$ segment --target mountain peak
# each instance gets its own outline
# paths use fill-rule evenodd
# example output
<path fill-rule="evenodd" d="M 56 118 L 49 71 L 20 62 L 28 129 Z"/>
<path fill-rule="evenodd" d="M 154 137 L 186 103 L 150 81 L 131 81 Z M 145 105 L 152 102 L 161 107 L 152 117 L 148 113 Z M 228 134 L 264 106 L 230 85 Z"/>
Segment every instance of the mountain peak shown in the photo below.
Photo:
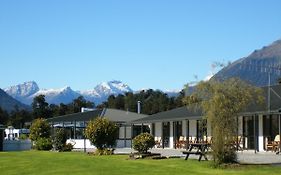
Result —
<path fill-rule="evenodd" d="M 24 83 L 13 86 L 11 86 L 7 88 L 4 89 L 6 93 L 10 95 L 15 98 L 18 97 L 26 97 L 31 95 L 37 92 L 38 90 L 39 92 L 39 88 L 36 82 L 34 81 L 26 81 L 28 82 L 24 82 Z"/>
<path fill-rule="evenodd" d="M 112 80 L 114 81 L 104 82 L 103 82 L 96 86 L 94 89 L 98 94 L 106 94 L 106 96 L 109 94 L 115 94 L 113 95 L 123 94 L 127 92 L 132 92 L 133 90 L 126 84 L 122 82 L 117 80 Z"/>

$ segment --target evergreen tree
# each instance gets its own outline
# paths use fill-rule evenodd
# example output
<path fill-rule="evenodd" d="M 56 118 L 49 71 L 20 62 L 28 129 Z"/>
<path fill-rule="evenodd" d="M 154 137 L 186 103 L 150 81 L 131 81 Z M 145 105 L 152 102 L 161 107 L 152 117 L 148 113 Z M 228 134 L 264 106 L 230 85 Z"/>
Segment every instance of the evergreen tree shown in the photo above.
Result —
<path fill-rule="evenodd" d="M 45 96 L 43 95 L 38 95 L 40 96 L 36 96 L 33 100 L 32 104 L 33 114 L 33 118 L 50 118 L 51 116 L 51 110 L 49 109 L 49 105 L 45 100 Z"/>
<path fill-rule="evenodd" d="M 82 107 L 88 108 L 92 108 L 94 107 L 94 103 L 90 102 L 85 100 L 83 96 L 79 96 L 78 98 L 74 99 L 72 103 L 68 105 L 70 110 L 71 109 L 72 109 L 72 113 L 76 113 L 80 112 Z"/>

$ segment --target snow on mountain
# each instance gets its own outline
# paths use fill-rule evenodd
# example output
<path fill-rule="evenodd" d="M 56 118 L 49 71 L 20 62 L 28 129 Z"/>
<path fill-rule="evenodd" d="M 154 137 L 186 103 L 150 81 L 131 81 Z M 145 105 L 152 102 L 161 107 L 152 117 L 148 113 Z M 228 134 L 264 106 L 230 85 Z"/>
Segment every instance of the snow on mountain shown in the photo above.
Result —
<path fill-rule="evenodd" d="M 110 95 L 114 95 L 116 96 L 120 94 L 124 94 L 128 92 L 136 93 L 138 91 L 134 91 L 126 84 L 120 81 L 114 80 L 107 82 L 103 82 L 99 84 L 92 89 L 83 91 L 74 91 L 68 86 L 58 89 L 39 89 L 38 85 L 34 81 L 26 82 L 25 83 L 10 87 L 5 89 L 6 93 L 10 95 L 21 102 L 30 105 L 32 102 L 34 97 L 41 95 L 45 95 L 46 101 L 50 104 L 58 104 L 62 103 L 67 104 L 71 102 L 76 98 L 82 95 L 86 100 L 93 102 L 97 105 L 107 100 Z M 164 93 L 171 97 L 177 96 L 179 94 L 179 90 L 165 90 Z"/>
<path fill-rule="evenodd" d="M 21 84 L 9 87 L 3 90 L 8 94 L 14 98 L 25 104 L 31 105 L 34 97 L 40 95 L 45 95 L 46 101 L 50 104 L 57 104 L 64 103 L 66 104 L 72 102 L 76 98 L 82 95 L 86 100 L 94 102 L 95 104 L 99 104 L 107 100 L 110 95 L 114 95 L 123 94 L 127 92 L 133 92 L 131 88 L 127 85 L 119 81 L 114 80 L 114 81 L 105 82 L 101 83 L 91 90 L 81 91 L 75 91 L 71 89 L 71 88 L 67 86 L 63 88 L 57 89 L 39 89 L 38 85 L 33 81 L 25 82 Z"/>
<path fill-rule="evenodd" d="M 84 97 L 87 100 L 96 102 L 95 103 L 95 104 L 99 104 L 107 100 L 107 98 L 111 95 L 115 95 L 124 94 L 127 92 L 133 92 L 133 91 L 128 85 L 121 82 L 122 81 L 112 80 L 114 81 L 104 82 L 103 82 L 98 85 L 92 90 L 84 91 L 80 92 Z"/>
<path fill-rule="evenodd" d="M 133 91 L 129 86 L 125 84 L 120 81 L 113 80 L 115 81 L 105 82 L 104 82 L 96 86 L 94 89 L 100 96 L 105 96 L 113 94 L 114 95 L 123 94 L 127 92 L 133 92 Z"/>
<path fill-rule="evenodd" d="M 34 94 L 39 91 L 39 88 L 36 82 L 32 81 L 28 81 L 21 84 L 9 87 L 4 89 L 4 90 L 6 93 L 14 98 L 19 101 L 26 104 L 29 104 L 29 101 L 28 103 L 27 98 L 33 94 Z"/>
<path fill-rule="evenodd" d="M 40 90 L 34 94 L 28 97 L 28 98 L 31 104 L 33 99 L 33 98 L 39 95 L 45 95 L 45 98 L 48 103 L 53 104 L 58 104 L 62 103 L 67 104 L 73 101 L 73 99 L 74 99 L 80 96 L 80 94 L 74 91 L 68 86 L 65 87 L 60 89 L 44 89 Z"/>

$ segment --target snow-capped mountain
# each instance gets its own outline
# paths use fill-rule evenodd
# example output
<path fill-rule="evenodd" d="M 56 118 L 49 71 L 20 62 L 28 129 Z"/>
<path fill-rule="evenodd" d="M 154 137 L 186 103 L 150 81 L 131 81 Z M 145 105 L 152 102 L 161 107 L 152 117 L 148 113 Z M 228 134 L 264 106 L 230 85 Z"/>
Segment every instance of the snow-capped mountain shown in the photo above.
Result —
<path fill-rule="evenodd" d="M 9 95 L 21 102 L 27 104 L 29 104 L 28 97 L 38 92 L 39 90 L 39 88 L 36 82 L 32 81 L 28 81 L 21 84 L 9 87 L 4 89 L 5 92 Z"/>
<path fill-rule="evenodd" d="M 48 103 L 53 104 L 58 104 L 62 103 L 67 104 L 73 101 L 73 99 L 74 99 L 80 96 L 80 94 L 74 91 L 68 86 L 60 89 L 46 89 L 40 90 L 34 94 L 33 94 L 27 98 L 30 103 L 32 103 L 33 98 L 39 95 L 45 95 L 45 98 Z"/>
<path fill-rule="evenodd" d="M 111 95 L 125 94 L 127 92 L 134 92 L 128 85 L 123 83 L 119 81 L 114 80 L 114 81 L 105 82 L 101 83 L 91 90 L 81 91 L 73 91 L 69 86 L 59 89 L 39 89 L 38 85 L 33 81 L 26 82 L 18 85 L 9 87 L 5 89 L 5 92 L 14 98 L 25 104 L 31 105 L 34 97 L 41 95 L 45 95 L 46 101 L 50 104 L 57 104 L 64 103 L 66 104 L 72 102 L 76 98 L 82 95 L 86 100 L 94 102 L 95 104 L 99 104 L 107 100 L 107 98 Z"/>
<path fill-rule="evenodd" d="M 99 104 L 107 100 L 107 98 L 111 95 L 115 95 L 124 94 L 127 92 L 133 92 L 133 91 L 128 85 L 121 82 L 122 81 L 112 80 L 114 81 L 104 82 L 103 82 L 96 86 L 93 90 L 89 90 L 80 92 L 81 95 L 85 97 L 84 98 L 90 101 L 94 101 L 96 103 L 94 104 Z"/>

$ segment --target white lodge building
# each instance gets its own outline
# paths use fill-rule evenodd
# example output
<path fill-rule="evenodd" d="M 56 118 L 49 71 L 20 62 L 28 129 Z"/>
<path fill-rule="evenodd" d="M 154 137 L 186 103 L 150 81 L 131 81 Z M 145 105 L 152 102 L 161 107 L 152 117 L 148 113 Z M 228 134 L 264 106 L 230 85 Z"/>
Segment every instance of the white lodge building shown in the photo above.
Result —
<path fill-rule="evenodd" d="M 237 119 L 238 128 L 236 132 L 238 144 L 241 149 L 260 151 L 266 151 L 273 148 L 268 147 L 269 143 L 275 140 L 280 144 L 281 128 L 281 85 L 274 85 L 276 86 L 264 87 L 263 90 L 266 103 L 262 104 L 259 106 L 250 105 Z M 211 135 L 211 127 L 209 122 L 204 119 L 202 112 L 198 107 L 190 106 L 186 106 L 168 111 L 162 112 L 134 121 L 135 124 L 149 124 L 151 129 L 150 133 L 154 135 L 156 140 L 158 141 L 159 147 L 166 148 L 182 148 L 186 146 L 179 146 L 180 141 L 188 142 L 193 141 L 207 141 Z"/>
<path fill-rule="evenodd" d="M 76 143 L 75 148 L 83 148 L 85 144 L 87 148 L 92 148 L 88 140 L 85 141 L 83 137 L 83 131 L 89 120 L 99 117 L 106 117 L 110 120 L 115 122 L 120 126 L 119 133 L 119 138 L 117 143 L 117 147 L 131 147 L 131 142 L 134 137 L 142 132 L 149 132 L 154 135 L 157 143 L 157 147 L 162 148 L 185 148 L 187 144 L 182 145 L 181 143 L 189 143 L 189 141 L 193 141 L 208 140 L 211 135 L 212 137 L 210 123 L 204 119 L 201 109 L 190 106 L 186 106 L 168 111 L 162 112 L 152 115 L 145 115 L 114 109 L 99 109 L 92 111 L 61 116 L 48 119 L 53 127 L 63 127 L 67 129 L 69 138 Z M 265 151 L 269 149 L 269 143 L 274 140 L 279 142 L 281 133 L 281 85 L 274 85 L 276 86 L 264 87 L 263 89 L 266 103 L 260 106 L 249 106 L 246 111 L 242 113 L 237 119 L 238 122 L 237 137 L 238 144 L 241 149 L 245 149 L 259 151 Z"/>

